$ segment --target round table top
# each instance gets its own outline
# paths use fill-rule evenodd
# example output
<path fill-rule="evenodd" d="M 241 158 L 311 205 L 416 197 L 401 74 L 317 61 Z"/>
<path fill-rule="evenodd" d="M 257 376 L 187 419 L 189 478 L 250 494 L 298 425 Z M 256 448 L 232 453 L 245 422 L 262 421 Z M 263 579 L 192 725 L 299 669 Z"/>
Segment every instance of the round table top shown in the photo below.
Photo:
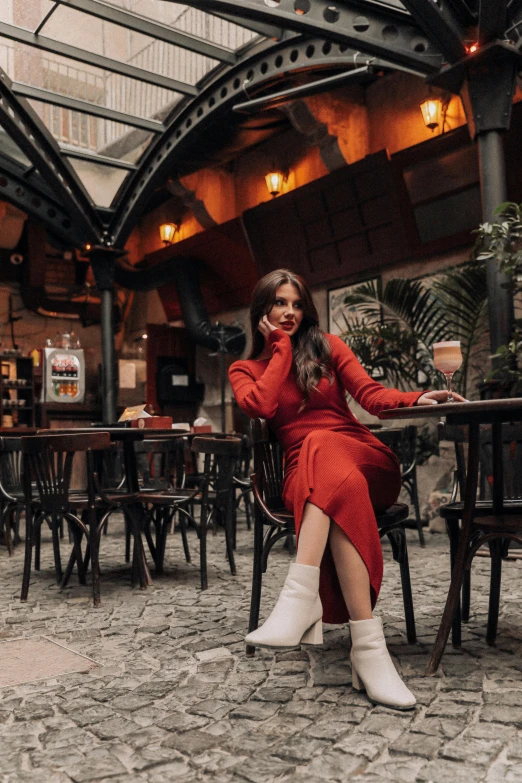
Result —
<path fill-rule="evenodd" d="M 440 417 L 444 416 L 455 422 L 464 422 L 474 420 L 486 421 L 501 420 L 507 421 L 522 420 L 522 398 L 506 398 L 492 400 L 480 401 L 444 403 L 400 408 L 385 410 L 379 414 L 379 418 L 390 420 L 404 418 Z"/>

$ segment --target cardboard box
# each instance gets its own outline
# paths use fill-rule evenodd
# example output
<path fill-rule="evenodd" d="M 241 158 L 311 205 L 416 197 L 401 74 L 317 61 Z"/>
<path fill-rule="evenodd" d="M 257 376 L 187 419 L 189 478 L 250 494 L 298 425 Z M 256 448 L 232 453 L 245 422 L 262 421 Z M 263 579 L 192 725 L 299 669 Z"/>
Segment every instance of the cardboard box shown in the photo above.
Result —
<path fill-rule="evenodd" d="M 150 417 L 134 419 L 130 421 L 130 425 L 132 428 L 157 429 L 172 429 L 172 416 L 148 416 Z"/>

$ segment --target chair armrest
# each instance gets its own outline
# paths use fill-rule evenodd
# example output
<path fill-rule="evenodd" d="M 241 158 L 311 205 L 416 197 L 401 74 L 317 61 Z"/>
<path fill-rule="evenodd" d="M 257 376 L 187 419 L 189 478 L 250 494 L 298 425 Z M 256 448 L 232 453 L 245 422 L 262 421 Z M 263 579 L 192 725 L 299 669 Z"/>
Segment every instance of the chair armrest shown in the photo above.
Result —
<path fill-rule="evenodd" d="M 252 473 L 251 478 L 252 488 L 255 502 L 258 506 L 264 516 L 274 524 L 282 528 L 286 521 L 274 515 L 272 511 L 267 507 L 263 500 L 258 487 L 256 475 Z"/>

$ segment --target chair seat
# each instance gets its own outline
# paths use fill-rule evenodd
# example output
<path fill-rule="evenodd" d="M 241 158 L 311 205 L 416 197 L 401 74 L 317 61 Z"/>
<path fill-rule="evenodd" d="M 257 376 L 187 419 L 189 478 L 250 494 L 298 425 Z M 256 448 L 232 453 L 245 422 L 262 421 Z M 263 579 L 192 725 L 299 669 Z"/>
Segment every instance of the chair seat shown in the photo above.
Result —
<path fill-rule="evenodd" d="M 446 519 L 451 518 L 462 518 L 464 509 L 464 501 L 459 501 L 446 504 L 440 507 L 439 512 L 442 517 Z M 522 515 L 522 500 L 504 500 L 504 514 L 495 516 L 500 519 L 505 515 Z M 491 500 L 480 500 L 476 502 L 475 517 L 491 517 L 493 512 L 493 504 Z"/>
<path fill-rule="evenodd" d="M 384 511 L 376 514 L 376 519 L 379 530 L 382 530 L 400 523 L 406 520 L 409 515 L 409 507 L 405 504 L 398 503 L 393 505 Z"/>
<path fill-rule="evenodd" d="M 194 492 L 190 490 L 181 490 L 165 491 L 147 491 L 139 493 L 139 497 L 142 502 L 150 503 L 154 505 L 158 505 L 179 504 L 193 499 Z"/>

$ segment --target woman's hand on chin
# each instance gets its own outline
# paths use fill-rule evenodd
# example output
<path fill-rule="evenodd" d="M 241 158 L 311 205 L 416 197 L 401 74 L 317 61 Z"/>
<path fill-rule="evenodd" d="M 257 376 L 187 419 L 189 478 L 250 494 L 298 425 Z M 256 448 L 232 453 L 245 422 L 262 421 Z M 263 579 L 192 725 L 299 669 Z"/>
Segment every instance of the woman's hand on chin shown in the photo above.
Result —
<path fill-rule="evenodd" d="M 417 399 L 416 405 L 427 405 L 447 402 L 449 394 L 447 390 L 438 390 L 436 391 L 430 391 L 425 393 Z M 454 401 L 459 402 L 469 402 L 464 397 L 454 392 L 452 394 Z"/>
<path fill-rule="evenodd" d="M 262 319 L 259 321 L 258 328 L 261 333 L 265 338 L 269 336 L 272 332 L 277 329 L 269 322 L 267 315 L 264 315 Z"/>

